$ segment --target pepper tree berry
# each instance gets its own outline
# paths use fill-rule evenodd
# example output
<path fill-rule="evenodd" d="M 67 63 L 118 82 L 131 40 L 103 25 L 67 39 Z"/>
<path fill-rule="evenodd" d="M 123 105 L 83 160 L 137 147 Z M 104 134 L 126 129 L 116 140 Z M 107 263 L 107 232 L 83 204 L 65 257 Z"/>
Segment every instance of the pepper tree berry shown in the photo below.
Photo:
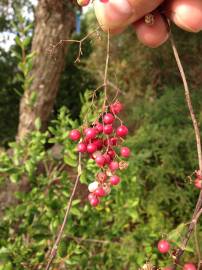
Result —
<path fill-rule="evenodd" d="M 158 248 L 159 252 L 163 254 L 167 253 L 170 249 L 170 245 L 168 241 L 163 239 L 159 241 L 158 244 Z"/>
<path fill-rule="evenodd" d="M 86 6 L 90 4 L 91 0 L 77 0 L 78 5 L 82 6 L 82 7 Z M 109 0 L 100 0 L 100 2 L 105 4 L 109 2 Z"/>
<path fill-rule="evenodd" d="M 127 147 L 122 147 L 120 153 L 121 151 L 121 156 L 127 158 L 130 156 L 131 152 L 129 148 Z"/>
<path fill-rule="evenodd" d="M 110 193 L 111 187 L 117 185 L 122 181 L 118 175 L 119 171 L 128 168 L 128 163 L 121 159 L 123 158 L 129 158 L 131 150 L 126 146 L 122 146 L 124 139 L 128 133 L 128 128 L 121 122 L 121 126 L 119 123 L 121 118 L 115 116 L 123 109 L 123 105 L 118 101 L 114 103 L 109 106 L 106 106 L 104 112 L 98 116 L 96 120 L 88 125 L 82 128 L 82 133 L 77 130 L 72 130 L 70 133 L 70 138 L 74 141 L 81 139 L 77 146 L 77 151 L 87 156 L 88 158 L 93 159 L 99 170 L 96 174 L 94 179 L 88 186 L 89 194 L 88 199 L 91 206 L 95 207 L 99 205 L 101 198 L 106 196 Z"/>
<path fill-rule="evenodd" d="M 183 270 L 196 270 L 196 266 L 192 263 L 186 263 L 183 268 Z"/>
<path fill-rule="evenodd" d="M 74 130 L 71 131 L 69 135 L 69 138 L 74 141 L 78 141 L 81 137 L 81 134 L 79 130 L 74 129 Z"/>

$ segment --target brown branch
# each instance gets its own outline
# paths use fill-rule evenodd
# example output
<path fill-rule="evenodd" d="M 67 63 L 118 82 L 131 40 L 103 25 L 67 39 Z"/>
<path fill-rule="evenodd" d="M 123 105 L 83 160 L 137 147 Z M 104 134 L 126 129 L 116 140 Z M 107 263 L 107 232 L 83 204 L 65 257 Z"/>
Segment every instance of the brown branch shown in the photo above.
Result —
<path fill-rule="evenodd" d="M 183 82 L 185 92 L 185 96 L 187 104 L 191 118 L 194 130 L 196 141 L 196 142 L 198 157 L 199 169 L 201 173 L 202 171 L 202 154 L 201 141 L 199 128 L 193 108 L 189 89 L 185 73 L 178 53 L 172 34 L 171 35 L 170 40 L 173 51 L 178 68 Z M 172 269 L 174 270 L 176 269 L 181 257 L 183 254 L 191 235 L 196 225 L 196 222 L 201 214 L 202 200 L 202 192 L 201 190 L 192 218 L 192 220 L 185 235 L 180 248 L 176 252 L 174 264 Z"/>
<path fill-rule="evenodd" d="M 65 214 L 63 221 L 63 222 L 60 229 L 56 239 L 53 245 L 52 249 L 48 258 L 48 261 L 45 270 L 49 270 L 51 265 L 57 254 L 58 247 L 60 243 L 65 227 L 66 224 L 68 219 L 72 204 L 72 202 L 74 198 L 77 187 L 80 179 L 81 173 L 81 155 L 79 152 L 78 165 L 78 171 L 77 178 L 76 178 L 72 193 L 71 194 L 70 198 L 67 204 Z"/>

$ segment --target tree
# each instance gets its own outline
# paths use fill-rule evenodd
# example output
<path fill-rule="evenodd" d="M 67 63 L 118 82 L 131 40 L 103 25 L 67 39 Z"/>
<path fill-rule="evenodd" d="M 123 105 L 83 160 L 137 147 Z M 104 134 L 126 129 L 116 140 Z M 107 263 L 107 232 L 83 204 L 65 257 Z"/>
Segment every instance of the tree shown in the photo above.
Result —
<path fill-rule="evenodd" d="M 26 88 L 20 104 L 20 112 L 18 132 L 18 139 L 22 138 L 34 128 L 36 119 L 40 118 L 43 128 L 46 126 L 53 107 L 54 102 L 58 91 L 61 74 L 65 63 L 65 56 L 67 52 L 67 47 L 60 48 L 58 51 L 57 57 L 54 59 L 47 54 L 47 50 L 51 44 L 54 44 L 63 39 L 68 39 L 74 28 L 74 16 L 73 3 L 70 1 L 57 0 L 59 1 L 49 0 L 42 0 L 38 2 L 35 15 L 36 17 L 36 22 L 32 45 L 32 51 L 35 55 L 33 62 L 33 66 L 30 75 L 32 82 L 27 90 Z M 30 100 L 34 97 L 36 98 L 34 104 L 30 104 Z"/>

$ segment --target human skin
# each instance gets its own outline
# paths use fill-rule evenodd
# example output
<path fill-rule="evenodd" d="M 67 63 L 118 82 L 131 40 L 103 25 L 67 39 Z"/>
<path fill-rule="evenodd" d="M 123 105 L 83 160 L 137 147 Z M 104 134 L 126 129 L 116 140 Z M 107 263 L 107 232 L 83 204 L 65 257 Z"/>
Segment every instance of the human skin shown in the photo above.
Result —
<path fill-rule="evenodd" d="M 194 32 L 198 32 L 202 30 L 202 0 L 127 0 L 111 0 L 107 3 L 101 3 L 100 0 L 95 0 L 94 3 L 95 12 L 99 23 L 103 30 L 106 31 L 110 30 L 111 33 L 117 34 L 123 32 L 131 24 L 136 32 L 136 33 L 139 40 L 146 45 L 150 47 L 157 47 L 164 43 L 169 38 L 169 29 L 166 17 L 175 23 L 179 27 L 187 31 Z M 144 16 L 151 12 L 154 12 L 155 20 L 152 26 L 145 23 Z M 161 12 L 157 9 L 161 4 Z"/>

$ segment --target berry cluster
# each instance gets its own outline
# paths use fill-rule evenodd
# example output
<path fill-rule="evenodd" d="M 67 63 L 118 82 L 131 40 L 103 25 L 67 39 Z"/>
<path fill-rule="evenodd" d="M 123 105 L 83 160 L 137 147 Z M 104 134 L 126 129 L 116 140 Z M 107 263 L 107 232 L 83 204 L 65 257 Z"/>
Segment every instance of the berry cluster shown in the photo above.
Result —
<path fill-rule="evenodd" d="M 81 7 L 89 5 L 91 1 L 92 0 L 77 0 L 78 5 L 83 6 Z M 107 3 L 110 1 L 108 0 L 100 0 L 101 3 Z"/>
<path fill-rule="evenodd" d="M 171 248 L 171 246 L 169 242 L 167 240 L 163 239 L 158 242 L 158 246 L 157 246 L 159 251 L 161 254 L 165 254 L 169 252 Z M 183 268 L 183 270 L 196 270 L 196 266 L 192 263 L 186 263 Z M 162 270 L 172 270 L 172 268 L 171 267 L 167 267 Z"/>
<path fill-rule="evenodd" d="M 194 180 L 194 184 L 196 188 L 201 189 L 202 189 L 202 175 L 200 171 L 196 171 L 195 173 L 196 175 L 196 179 Z"/>
<path fill-rule="evenodd" d="M 85 127 L 81 132 L 78 130 L 72 130 L 69 135 L 70 139 L 74 141 L 80 141 L 77 146 L 77 151 L 81 153 L 86 153 L 94 160 L 96 164 L 100 169 L 96 176 L 96 180 L 90 184 L 89 183 L 88 189 L 90 193 L 88 197 L 90 204 L 95 207 L 100 203 L 100 198 L 105 196 L 109 194 L 111 190 L 111 186 L 115 186 L 119 184 L 121 180 L 116 171 L 126 169 L 129 164 L 121 158 L 127 158 L 130 156 L 131 152 L 129 148 L 121 145 L 128 133 L 128 128 L 125 126 L 117 115 L 122 111 L 123 105 L 118 101 L 117 101 L 106 108 L 106 112 L 101 114 L 97 120 L 89 127 Z M 118 127 L 116 122 L 117 118 L 121 123 Z"/>

